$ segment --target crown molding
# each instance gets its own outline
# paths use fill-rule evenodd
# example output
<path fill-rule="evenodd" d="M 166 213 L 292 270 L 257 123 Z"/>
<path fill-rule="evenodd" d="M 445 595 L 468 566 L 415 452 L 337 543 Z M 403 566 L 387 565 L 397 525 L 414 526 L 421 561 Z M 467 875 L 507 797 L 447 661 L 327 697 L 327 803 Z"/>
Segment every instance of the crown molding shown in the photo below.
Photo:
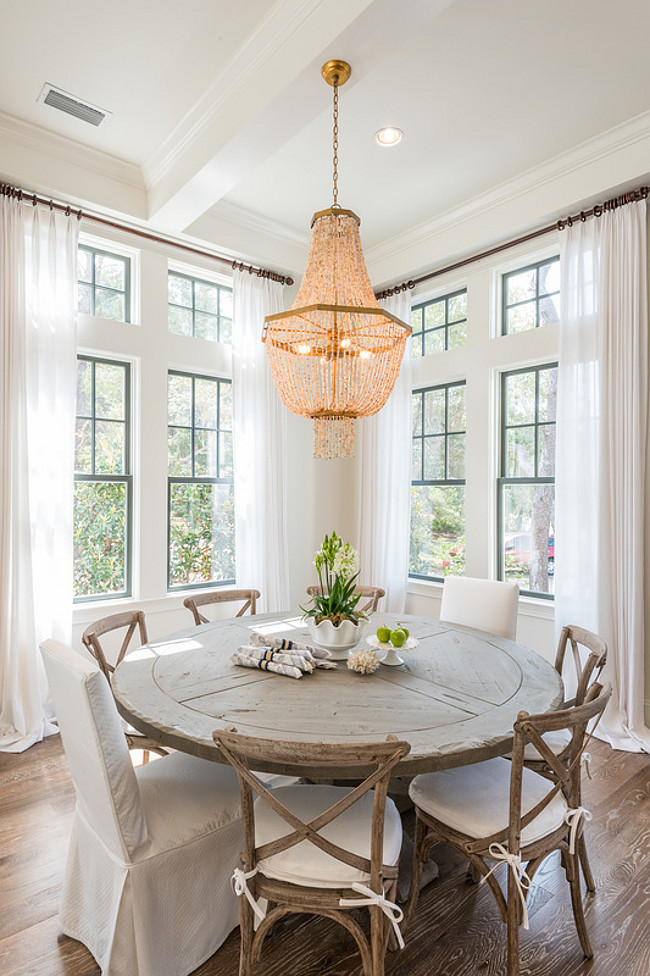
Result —
<path fill-rule="evenodd" d="M 385 241 L 365 250 L 367 262 L 374 264 L 394 258 L 398 254 L 421 246 L 432 239 L 449 233 L 450 229 L 484 216 L 504 205 L 525 197 L 569 175 L 593 166 L 614 155 L 650 140 L 650 112 L 645 112 L 550 159 L 518 176 L 468 200 Z"/>
<path fill-rule="evenodd" d="M 107 178 L 141 192 L 145 191 L 144 179 L 139 166 L 61 135 L 52 132 L 34 124 L 7 114 L 0 111 L 0 138 L 12 141 L 21 147 L 58 160 L 75 167 L 80 167 L 103 178 Z"/>
<path fill-rule="evenodd" d="M 158 183 L 190 148 L 192 143 L 206 130 L 216 129 L 219 116 L 238 91 L 244 88 L 265 66 L 274 61 L 278 51 L 293 34 L 297 33 L 318 8 L 327 4 L 327 0 L 302 0 L 296 7 L 296 0 L 279 0 L 260 21 L 256 28 L 246 39 L 235 55 L 224 64 L 217 77 L 156 150 L 148 157 L 143 166 L 144 175 L 149 188 Z"/>
<path fill-rule="evenodd" d="M 308 232 L 299 232 L 288 226 L 229 202 L 223 199 L 205 215 L 234 223 L 240 226 L 299 247 L 308 248 L 310 237 Z"/>

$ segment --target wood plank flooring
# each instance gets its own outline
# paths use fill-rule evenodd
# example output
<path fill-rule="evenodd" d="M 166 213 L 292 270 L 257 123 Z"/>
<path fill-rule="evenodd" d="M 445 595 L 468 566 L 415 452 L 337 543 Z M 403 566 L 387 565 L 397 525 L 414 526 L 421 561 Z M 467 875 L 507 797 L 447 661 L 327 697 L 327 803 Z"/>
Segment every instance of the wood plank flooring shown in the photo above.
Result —
<path fill-rule="evenodd" d="M 596 895 L 586 897 L 586 918 L 596 957 L 590 961 L 583 958 L 573 923 L 568 888 L 556 854 L 550 857 L 536 876 L 529 900 L 530 931 L 521 930 L 521 976 L 650 976 L 650 756 L 612 751 L 602 743 L 591 742 L 593 780 L 585 779 L 585 805 L 593 812 L 593 821 L 587 825 L 587 840 L 597 887 Z M 21 755 L 0 754 L 0 975 L 5 976 L 98 976 L 100 970 L 84 946 L 59 934 L 57 917 L 74 795 L 59 737 L 54 735 Z M 388 955 L 387 976 L 498 976 L 505 971 L 505 926 L 500 922 L 490 891 L 467 881 L 464 859 L 440 845 L 432 852 L 440 867 L 440 878 L 422 891 L 417 918 L 407 934 L 406 950 Z M 347 933 L 333 922 L 301 916 L 280 923 L 268 939 L 256 976 L 359 976 L 361 962 Z M 238 969 L 238 931 L 193 976 L 236 976 Z"/>

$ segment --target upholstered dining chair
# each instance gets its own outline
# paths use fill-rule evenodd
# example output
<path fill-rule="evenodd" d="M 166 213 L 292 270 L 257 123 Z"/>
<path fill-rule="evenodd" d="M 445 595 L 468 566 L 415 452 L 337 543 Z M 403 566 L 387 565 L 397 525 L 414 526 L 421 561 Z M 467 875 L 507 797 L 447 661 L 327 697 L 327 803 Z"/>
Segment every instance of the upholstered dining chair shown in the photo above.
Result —
<path fill-rule="evenodd" d="M 237 779 L 230 767 L 177 752 L 134 770 L 110 688 L 96 662 L 54 640 L 46 640 L 41 650 L 77 798 L 59 917 L 61 932 L 85 944 L 106 976 L 187 976 L 212 955 L 238 923 L 230 883 L 241 849 L 241 819 Z"/>
<path fill-rule="evenodd" d="M 184 600 L 183 604 L 192 614 L 196 626 L 210 621 L 197 608 L 209 605 L 243 601 L 235 616 L 239 617 L 249 611 L 251 615 L 256 614 L 256 601 L 262 595 L 258 589 L 229 589 L 198 593 Z"/>
<path fill-rule="evenodd" d="M 601 637 L 589 631 L 574 625 L 563 626 L 558 645 L 554 666 L 566 685 L 573 693 L 573 697 L 565 699 L 564 708 L 582 704 L 592 684 L 598 681 L 607 659 L 607 645 Z M 569 763 L 571 754 L 571 734 L 567 728 L 546 733 L 543 737 L 546 745 L 561 762 Z M 551 779 L 555 779 L 554 770 L 540 754 L 533 742 L 527 742 L 524 752 L 524 762 L 527 767 Z M 579 840 L 579 855 L 588 891 L 595 892 L 595 885 L 588 858 L 585 839 L 582 834 Z M 584 753 L 582 758 L 588 760 L 588 756 Z M 571 655 L 566 654 L 570 647 Z"/>
<path fill-rule="evenodd" d="M 251 965 L 259 960 L 264 940 L 277 920 L 288 914 L 299 912 L 324 915 L 340 923 L 354 938 L 362 958 L 364 976 L 383 976 L 385 955 L 390 937 L 403 945 L 399 924 L 403 914 L 394 902 L 402 837 L 400 815 L 387 793 L 391 770 L 410 750 L 410 744 L 392 737 L 381 743 L 326 744 L 274 741 L 242 735 L 233 730 L 215 731 L 214 740 L 238 773 L 240 787 L 244 832 L 242 864 L 233 877 L 233 886 L 240 899 L 240 976 L 250 976 Z M 288 771 L 317 767 L 327 776 L 327 770 L 343 767 L 366 778 L 350 787 L 310 784 L 282 787 L 269 792 L 248 769 L 271 759 L 284 765 Z M 368 907 L 370 915 L 370 937 L 350 913 L 351 909 Z M 268 899 L 268 910 L 263 909 L 259 899 Z"/>
<path fill-rule="evenodd" d="M 519 587 L 516 582 L 498 581 L 467 577 L 447 576 L 444 581 L 440 611 L 440 620 L 446 622 L 470 627 L 513 640 L 516 634 Z"/>
<path fill-rule="evenodd" d="M 501 758 L 415 777 L 408 790 L 417 812 L 411 890 L 406 909 L 407 921 L 412 918 L 417 905 L 422 861 L 426 860 L 432 843 L 440 839 L 463 853 L 489 885 L 496 900 L 501 919 L 507 924 L 508 976 L 519 976 L 519 925 L 528 928 L 526 898 L 537 869 L 548 855 L 558 849 L 570 888 L 575 923 L 584 955 L 590 959 L 593 955 L 585 922 L 580 887 L 579 844 L 589 812 L 581 805 L 580 764 L 587 740 L 588 723 L 599 720 L 611 696 L 611 687 L 593 683 L 582 704 L 546 714 L 530 715 L 521 711 L 514 725 L 514 743 L 511 761 Z M 545 743 L 544 734 L 566 729 L 571 735 L 568 762 L 562 762 Z M 555 773 L 552 781 L 524 766 L 524 751 L 531 742 Z M 507 866 L 507 891 L 505 896 L 493 872 L 502 860 Z"/>
<path fill-rule="evenodd" d="M 367 613 L 376 611 L 379 600 L 385 596 L 385 590 L 379 587 L 359 585 L 354 588 L 354 593 L 362 597 L 357 606 L 359 612 Z M 306 590 L 308 596 L 321 595 L 323 591 L 319 585 L 308 586 Z"/>
<path fill-rule="evenodd" d="M 97 662 L 110 684 L 113 672 L 120 663 L 131 646 L 137 632 L 139 639 L 138 646 L 148 643 L 148 638 L 144 612 L 136 610 L 106 616 L 96 621 L 87 627 L 81 637 L 82 642 Z M 140 733 L 123 720 L 121 720 L 129 749 L 142 750 L 142 761 L 145 765 L 149 760 L 149 752 L 163 756 L 170 752 L 154 740 Z M 106 641 L 102 642 L 100 638 L 119 631 L 124 633 L 119 635 L 117 643 L 122 642 L 114 656 L 109 653 Z"/>

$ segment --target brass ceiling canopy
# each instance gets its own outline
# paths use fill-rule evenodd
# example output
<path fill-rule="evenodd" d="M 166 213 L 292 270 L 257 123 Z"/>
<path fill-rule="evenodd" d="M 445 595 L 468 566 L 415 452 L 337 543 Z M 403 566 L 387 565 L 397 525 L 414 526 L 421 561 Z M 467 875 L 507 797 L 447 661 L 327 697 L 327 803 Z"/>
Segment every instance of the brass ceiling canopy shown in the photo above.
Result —
<path fill-rule="evenodd" d="M 397 378 L 410 327 L 395 316 L 381 308 L 375 298 L 364 261 L 359 234 L 360 219 L 353 211 L 342 209 L 338 203 L 338 88 L 349 79 L 352 70 L 347 62 L 331 59 L 322 68 L 323 79 L 334 88 L 333 129 L 333 204 L 329 209 L 315 213 L 312 219 L 312 236 L 306 270 L 296 299 L 290 310 L 265 317 L 263 336 L 273 379 L 283 403 L 291 412 L 314 419 L 314 458 L 354 457 L 354 419 L 377 413 L 385 404 Z"/>

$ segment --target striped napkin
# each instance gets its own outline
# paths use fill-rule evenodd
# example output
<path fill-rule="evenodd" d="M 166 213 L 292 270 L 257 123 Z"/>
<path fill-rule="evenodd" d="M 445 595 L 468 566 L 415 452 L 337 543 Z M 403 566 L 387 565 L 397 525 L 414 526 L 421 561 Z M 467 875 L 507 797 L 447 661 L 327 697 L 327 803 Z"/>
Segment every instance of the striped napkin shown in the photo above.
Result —
<path fill-rule="evenodd" d="M 232 663 L 241 666 L 260 669 L 295 678 L 301 678 L 304 673 L 312 673 L 315 668 L 336 669 L 336 664 L 326 660 L 330 652 L 282 638 L 269 637 L 255 632 L 251 638 L 251 645 L 240 646 L 230 659 Z"/>
<path fill-rule="evenodd" d="M 250 639 L 251 645 L 258 647 L 269 647 L 281 651 L 295 651 L 318 668 L 330 669 L 336 667 L 335 663 L 327 660 L 330 656 L 330 652 L 323 648 L 319 648 L 289 639 L 276 637 L 253 632 Z"/>

